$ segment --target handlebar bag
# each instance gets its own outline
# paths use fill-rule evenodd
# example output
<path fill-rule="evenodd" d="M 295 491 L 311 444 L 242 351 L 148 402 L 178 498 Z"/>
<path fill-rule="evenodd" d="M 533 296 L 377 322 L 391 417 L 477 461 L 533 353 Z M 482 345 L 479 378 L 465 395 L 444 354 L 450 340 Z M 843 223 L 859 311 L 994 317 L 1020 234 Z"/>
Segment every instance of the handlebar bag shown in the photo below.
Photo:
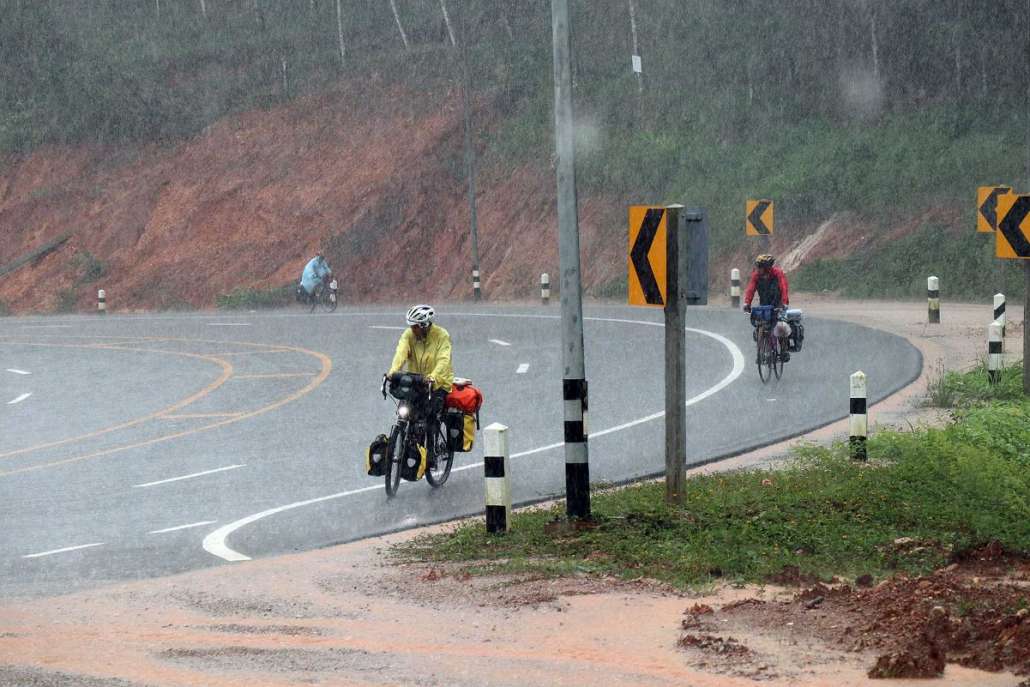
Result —
<path fill-rule="evenodd" d="M 389 386 L 389 393 L 395 398 L 402 400 L 410 400 L 414 395 L 416 384 L 416 377 L 410 374 L 396 374 L 391 378 Z"/>
<path fill-rule="evenodd" d="M 385 472 L 386 456 L 388 443 L 388 439 L 385 434 L 380 434 L 374 439 L 366 450 L 365 459 L 365 466 L 367 475 L 375 477 L 384 476 Z"/>

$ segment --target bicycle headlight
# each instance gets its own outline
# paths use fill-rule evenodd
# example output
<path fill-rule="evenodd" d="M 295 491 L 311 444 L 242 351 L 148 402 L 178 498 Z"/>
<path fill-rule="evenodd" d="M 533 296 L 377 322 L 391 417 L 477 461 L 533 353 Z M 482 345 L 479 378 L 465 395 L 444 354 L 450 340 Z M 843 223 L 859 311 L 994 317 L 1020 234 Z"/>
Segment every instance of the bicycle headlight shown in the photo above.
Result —
<path fill-rule="evenodd" d="M 406 404 L 402 404 L 398 406 L 397 414 L 399 418 L 405 419 L 410 415 L 410 409 Z"/>

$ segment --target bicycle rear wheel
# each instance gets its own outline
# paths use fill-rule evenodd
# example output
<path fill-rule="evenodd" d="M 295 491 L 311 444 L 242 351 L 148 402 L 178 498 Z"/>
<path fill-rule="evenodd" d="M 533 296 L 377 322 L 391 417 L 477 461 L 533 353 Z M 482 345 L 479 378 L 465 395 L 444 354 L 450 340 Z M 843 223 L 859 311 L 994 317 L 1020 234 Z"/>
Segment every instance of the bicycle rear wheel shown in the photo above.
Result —
<path fill-rule="evenodd" d="M 385 486 L 387 497 L 393 497 L 397 492 L 401 477 L 401 468 L 404 457 L 405 446 L 407 435 L 401 426 L 395 425 L 391 432 L 388 442 L 385 470 Z"/>
<path fill-rule="evenodd" d="M 772 375 L 772 368 L 770 360 L 769 340 L 764 331 L 760 331 L 757 344 L 757 355 L 756 359 L 759 375 L 763 383 L 768 382 Z"/>
<path fill-rule="evenodd" d="M 425 474 L 427 482 L 434 487 L 442 486 L 447 480 L 451 471 L 454 457 L 454 452 L 447 441 L 446 430 L 446 424 L 441 420 L 437 425 L 436 436 L 429 442 L 432 446 L 427 446 L 427 450 L 434 450 L 435 464 L 431 460 Z M 441 453 L 436 450 L 442 446 L 445 450 Z"/>
<path fill-rule="evenodd" d="M 314 289 L 310 295 L 310 305 L 309 312 L 314 312 L 320 301 L 322 297 L 323 291 L 323 287 L 320 285 L 316 285 Z"/>

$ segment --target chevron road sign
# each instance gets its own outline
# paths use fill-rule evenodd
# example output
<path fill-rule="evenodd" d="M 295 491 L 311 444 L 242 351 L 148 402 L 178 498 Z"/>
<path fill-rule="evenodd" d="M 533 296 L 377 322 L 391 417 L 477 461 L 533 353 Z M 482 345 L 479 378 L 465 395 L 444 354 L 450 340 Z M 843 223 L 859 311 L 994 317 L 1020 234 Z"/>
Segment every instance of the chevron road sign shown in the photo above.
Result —
<path fill-rule="evenodd" d="M 1007 186 L 980 186 L 977 192 L 977 233 L 990 233 L 995 231 L 997 227 L 997 199 L 999 195 L 1011 192 L 1011 188 Z"/>
<path fill-rule="evenodd" d="M 652 306 L 664 306 L 666 297 L 667 227 L 667 213 L 665 208 L 645 206 L 629 206 L 628 275 L 628 301 L 629 305 Z"/>
<path fill-rule="evenodd" d="M 997 207 L 998 226 L 995 234 L 996 238 L 996 257 L 1011 259 L 1030 259 L 1030 206 L 1030 195 L 1007 193 L 998 196 Z"/>
<path fill-rule="evenodd" d="M 746 200 L 746 221 L 745 225 L 746 235 L 753 236 L 763 236 L 773 234 L 774 226 L 774 205 L 772 200 Z"/>

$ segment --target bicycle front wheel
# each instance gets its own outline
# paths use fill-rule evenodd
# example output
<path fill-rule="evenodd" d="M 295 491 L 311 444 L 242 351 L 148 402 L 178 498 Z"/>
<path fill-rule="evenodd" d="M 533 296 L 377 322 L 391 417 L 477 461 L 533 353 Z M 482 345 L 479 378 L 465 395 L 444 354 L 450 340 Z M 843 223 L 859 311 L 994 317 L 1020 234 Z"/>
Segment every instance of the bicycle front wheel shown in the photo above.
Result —
<path fill-rule="evenodd" d="M 433 451 L 435 455 L 431 455 L 430 464 L 427 469 L 425 475 L 427 482 L 434 487 L 442 486 L 448 478 L 453 464 L 454 452 L 447 440 L 445 423 L 441 421 L 437 424 L 438 428 L 433 439 L 427 449 Z"/>
<path fill-rule="evenodd" d="M 772 375 L 772 367 L 770 359 L 771 352 L 769 346 L 769 340 L 764 331 L 760 331 L 757 344 L 757 355 L 756 359 L 759 375 L 763 383 L 768 382 Z"/>
<path fill-rule="evenodd" d="M 336 310 L 338 299 L 338 293 L 333 291 L 330 289 L 325 289 L 323 293 L 322 306 L 326 312 L 332 312 Z"/>
<path fill-rule="evenodd" d="M 385 471 L 385 486 L 387 497 L 392 497 L 397 493 L 401 477 L 401 469 L 404 458 L 405 446 L 407 435 L 403 427 L 395 425 L 391 432 L 388 442 Z"/>
<path fill-rule="evenodd" d="M 782 358 L 782 353 L 784 348 L 781 344 L 783 342 L 775 337 L 770 337 L 771 346 L 773 350 L 771 358 L 772 358 L 773 371 L 777 379 L 781 378 L 784 366 L 784 362 Z"/>

